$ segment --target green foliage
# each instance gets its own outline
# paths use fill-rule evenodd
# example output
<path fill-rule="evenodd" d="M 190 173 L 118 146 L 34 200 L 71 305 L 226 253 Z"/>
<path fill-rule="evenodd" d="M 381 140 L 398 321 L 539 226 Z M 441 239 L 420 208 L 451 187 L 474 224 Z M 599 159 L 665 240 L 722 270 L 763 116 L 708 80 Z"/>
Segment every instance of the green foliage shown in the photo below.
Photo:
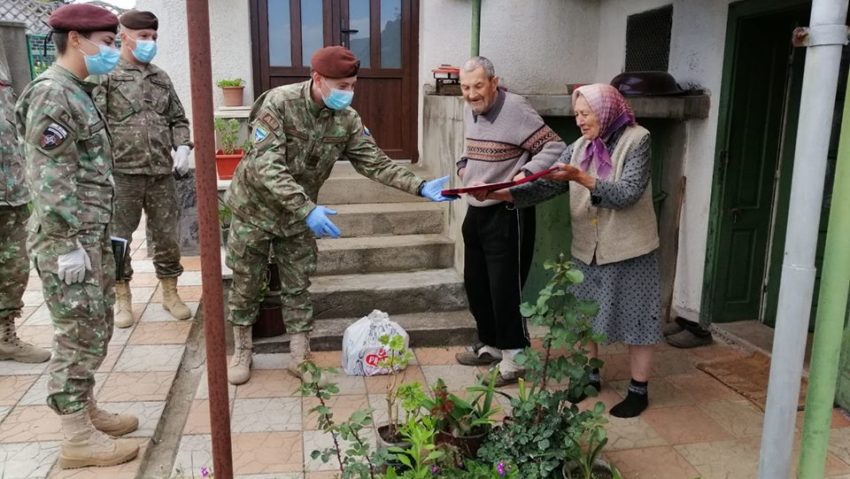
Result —
<path fill-rule="evenodd" d="M 391 335 L 383 335 L 379 338 L 379 342 L 387 353 L 386 357 L 378 362 L 378 367 L 388 370 L 391 376 L 391 380 L 387 387 L 386 401 L 387 405 L 389 433 L 392 438 L 398 433 L 399 419 L 398 400 L 400 399 L 399 392 L 402 376 L 401 372 L 405 370 L 414 356 L 413 352 L 406 347 L 404 337 L 397 334 Z"/>
<path fill-rule="evenodd" d="M 431 416 L 435 419 L 438 430 L 448 433 L 455 437 L 469 437 L 489 431 L 495 421 L 491 417 L 500 411 L 493 401 L 495 393 L 504 394 L 495 390 L 495 379 L 498 371 L 494 369 L 486 378 L 482 378 L 478 384 L 466 389 L 471 393 L 471 400 L 465 400 L 449 392 L 445 383 L 442 379 L 438 379 L 432 390 L 433 398 L 425 398 L 422 404 L 429 411 Z M 482 382 L 486 379 L 486 383 Z"/>
<path fill-rule="evenodd" d="M 244 83 L 243 79 L 239 78 L 234 79 L 222 79 L 217 82 L 217 86 L 221 88 L 230 87 L 243 87 Z"/>
<path fill-rule="evenodd" d="M 240 125 L 238 120 L 233 118 L 228 119 L 222 118 L 216 118 L 214 121 L 214 127 L 218 142 L 219 149 L 225 154 L 233 154 L 237 151 Z"/>

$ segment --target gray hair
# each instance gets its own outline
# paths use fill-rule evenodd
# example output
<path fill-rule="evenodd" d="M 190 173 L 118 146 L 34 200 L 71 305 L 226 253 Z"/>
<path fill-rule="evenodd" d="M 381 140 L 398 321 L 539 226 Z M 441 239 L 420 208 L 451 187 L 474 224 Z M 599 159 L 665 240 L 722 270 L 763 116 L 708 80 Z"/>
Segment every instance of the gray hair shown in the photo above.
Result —
<path fill-rule="evenodd" d="M 483 68 L 487 74 L 488 78 L 495 78 L 495 69 L 493 64 L 488 58 L 481 56 L 477 56 L 471 58 L 464 63 L 463 68 L 464 72 L 469 73 L 473 72 L 479 68 Z"/>

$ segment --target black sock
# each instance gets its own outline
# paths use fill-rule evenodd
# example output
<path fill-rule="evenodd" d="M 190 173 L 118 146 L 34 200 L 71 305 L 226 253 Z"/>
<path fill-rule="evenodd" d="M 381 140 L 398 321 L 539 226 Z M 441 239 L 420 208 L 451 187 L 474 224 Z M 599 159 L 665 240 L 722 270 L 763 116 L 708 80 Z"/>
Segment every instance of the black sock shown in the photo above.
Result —
<path fill-rule="evenodd" d="M 611 408 L 610 415 L 621 418 L 630 418 L 638 416 L 648 407 L 648 382 L 642 382 L 632 379 L 629 386 L 627 396 L 623 401 Z"/>

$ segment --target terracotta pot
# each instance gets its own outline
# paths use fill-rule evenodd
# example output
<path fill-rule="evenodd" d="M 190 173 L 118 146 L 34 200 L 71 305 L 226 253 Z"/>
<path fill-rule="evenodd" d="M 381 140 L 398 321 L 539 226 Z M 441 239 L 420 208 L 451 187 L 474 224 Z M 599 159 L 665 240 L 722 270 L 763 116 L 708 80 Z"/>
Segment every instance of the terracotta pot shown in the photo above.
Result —
<path fill-rule="evenodd" d="M 223 106 L 230 107 L 236 107 L 243 106 L 243 98 L 244 86 L 240 86 L 238 87 L 222 87 L 223 99 Z"/>
<path fill-rule="evenodd" d="M 238 149 L 232 154 L 224 154 L 221 150 L 217 151 L 215 156 L 217 173 L 220 180 L 227 180 L 232 179 L 235 170 L 239 162 L 244 157 L 244 150 Z"/>
<path fill-rule="evenodd" d="M 455 446 L 463 456 L 469 458 L 476 458 L 478 450 L 484 442 L 489 434 L 489 431 L 478 434 L 473 436 L 455 437 L 451 433 L 443 431 L 438 431 L 435 440 L 436 445 L 445 444 Z"/>
<path fill-rule="evenodd" d="M 613 477 L 612 469 L 609 463 L 598 458 L 594 463 L 591 471 L 594 479 L 612 479 Z M 568 462 L 563 466 L 562 473 L 564 479 L 583 479 L 581 469 L 576 462 Z"/>

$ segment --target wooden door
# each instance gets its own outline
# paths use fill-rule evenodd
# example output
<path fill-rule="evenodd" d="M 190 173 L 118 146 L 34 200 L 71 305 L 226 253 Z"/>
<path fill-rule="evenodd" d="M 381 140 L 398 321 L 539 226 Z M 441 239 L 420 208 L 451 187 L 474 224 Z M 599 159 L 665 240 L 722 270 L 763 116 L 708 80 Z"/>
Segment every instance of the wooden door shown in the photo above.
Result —
<path fill-rule="evenodd" d="M 251 0 L 254 53 L 254 91 L 257 96 L 268 89 L 309 79 L 311 54 L 323 46 L 341 44 L 351 48 L 361 61 L 353 104 L 383 150 L 392 158 L 417 161 L 418 59 L 418 2 L 414 0 Z"/>

